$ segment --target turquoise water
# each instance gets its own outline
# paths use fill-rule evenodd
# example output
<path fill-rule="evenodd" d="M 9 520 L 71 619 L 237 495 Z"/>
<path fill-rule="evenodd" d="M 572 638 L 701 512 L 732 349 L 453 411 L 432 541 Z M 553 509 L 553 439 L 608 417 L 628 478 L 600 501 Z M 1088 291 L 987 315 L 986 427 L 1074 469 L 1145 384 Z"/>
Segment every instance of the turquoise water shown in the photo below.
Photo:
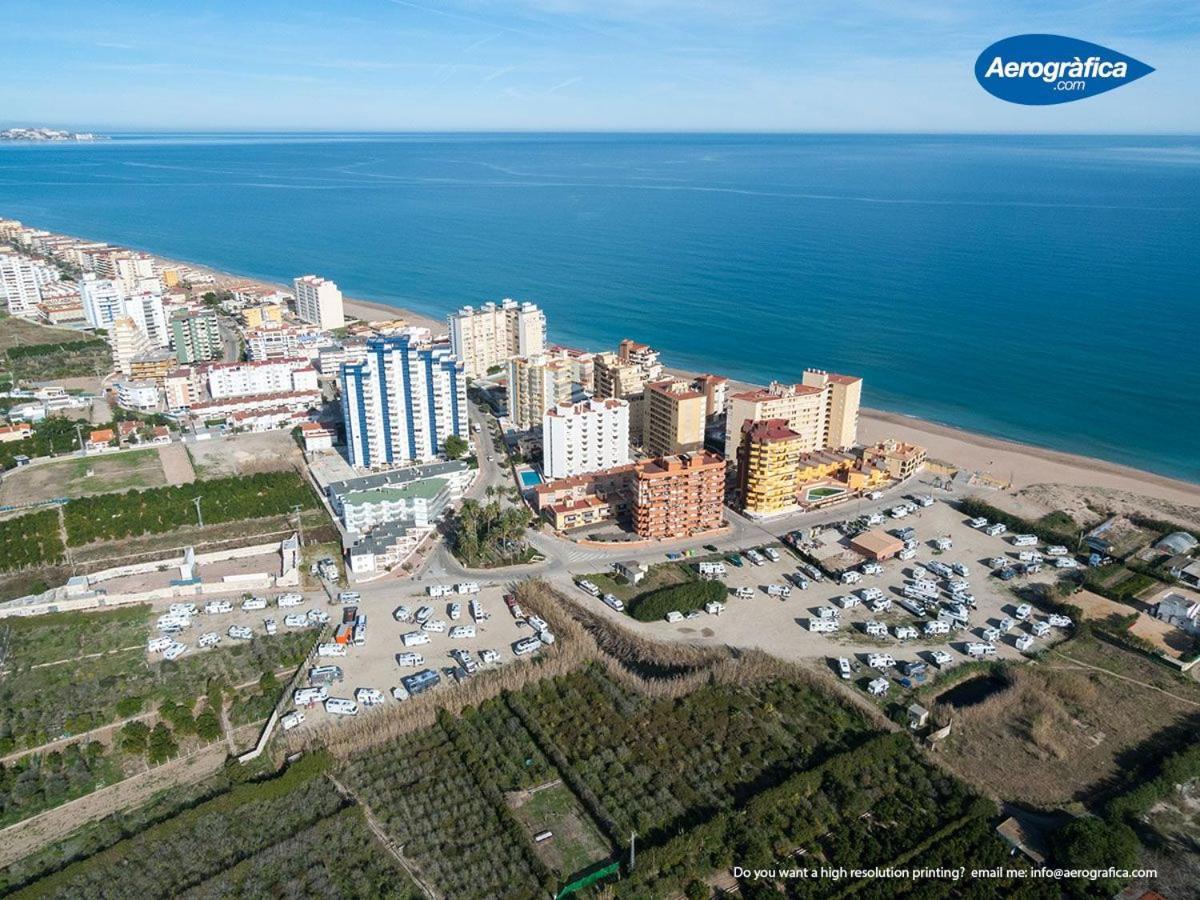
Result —
<path fill-rule="evenodd" d="M 0 145 L 0 215 L 279 281 L 310 270 L 336 279 L 346 293 L 439 314 L 459 304 L 509 296 L 534 300 L 548 311 L 552 340 L 599 348 L 628 335 L 657 346 L 671 365 L 706 369 L 749 380 L 794 379 L 807 366 L 862 374 L 869 404 L 1008 438 L 1088 454 L 1200 482 L 1198 299 L 1200 276 L 1200 139 L 1187 137 L 515 135 L 295 136 L 142 136 L 91 145 Z"/>
<path fill-rule="evenodd" d="M 523 487 L 534 487 L 544 482 L 538 471 L 526 470 L 520 473 L 520 480 Z"/>

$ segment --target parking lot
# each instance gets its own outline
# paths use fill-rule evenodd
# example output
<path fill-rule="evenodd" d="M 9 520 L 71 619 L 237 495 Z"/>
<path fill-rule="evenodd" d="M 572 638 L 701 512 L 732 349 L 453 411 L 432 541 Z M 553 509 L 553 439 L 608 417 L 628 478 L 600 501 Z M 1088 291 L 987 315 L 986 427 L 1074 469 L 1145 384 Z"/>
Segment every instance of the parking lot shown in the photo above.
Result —
<path fill-rule="evenodd" d="M 866 660 L 871 653 L 889 653 L 897 662 L 921 659 L 931 663 L 933 651 L 948 651 L 951 666 L 967 660 L 966 644 L 985 641 L 984 630 L 999 627 L 1004 618 L 1014 619 L 1014 626 L 994 640 L 995 658 L 1020 658 L 1022 654 L 1015 642 L 1046 615 L 1034 612 L 1024 625 L 1016 621 L 1019 602 L 1011 590 L 1034 580 L 1052 581 L 1055 569 L 1046 567 L 1037 575 L 1002 582 L 992 574 L 992 559 L 1003 556 L 1016 563 L 1020 549 L 1012 545 L 1012 535 L 992 536 L 970 526 L 957 509 L 937 501 L 899 521 L 889 519 L 879 527 L 890 531 L 907 526 L 915 529 L 916 557 L 905 562 L 895 558 L 881 562 L 879 575 L 862 575 L 858 583 L 842 584 L 806 576 L 808 587 L 802 591 L 793 581 L 801 560 L 781 544 L 774 544 L 780 561 L 766 560 L 755 566 L 742 554 L 740 567 L 726 561 L 723 583 L 730 589 L 725 611 L 719 615 L 701 614 L 681 622 L 638 622 L 575 590 L 576 599 L 648 637 L 685 639 L 704 644 L 756 647 L 780 657 L 800 661 L 849 657 L 857 671 L 870 675 Z M 974 605 L 965 628 L 953 628 L 948 635 L 925 635 L 923 626 L 938 613 L 919 617 L 899 607 L 903 586 L 912 579 L 913 566 L 933 561 L 964 564 Z M 845 610 L 836 599 L 874 588 L 892 603 L 890 611 L 874 612 L 863 601 Z M 846 536 L 827 528 L 817 539 L 819 557 L 839 556 L 850 548 Z M 811 631 L 811 622 L 820 618 L 822 609 L 837 610 L 838 630 L 829 634 Z M 1035 638 L 1030 653 L 1065 635 L 1056 628 L 1044 637 Z M 905 641 L 895 637 L 896 626 L 916 626 L 918 635 Z M 769 585 L 791 585 L 790 596 L 782 598 L 766 593 Z M 886 636 L 872 637 L 865 632 L 868 621 L 886 626 Z M 935 548 L 936 538 L 950 538 L 952 548 L 942 551 Z M 939 579 L 939 599 L 949 601 L 944 579 Z M 737 597 L 738 588 L 751 593 L 749 597 Z M 863 508 L 864 514 L 880 510 Z M 695 566 L 687 559 L 680 564 Z"/>
<path fill-rule="evenodd" d="M 467 650 L 482 670 L 510 664 L 517 659 L 512 648 L 515 642 L 535 635 L 532 627 L 512 615 L 503 600 L 504 588 L 498 585 L 482 585 L 479 593 L 430 598 L 423 588 L 408 584 L 391 584 L 385 589 L 364 590 L 361 599 L 351 604 L 368 617 L 363 646 L 347 645 L 345 656 L 319 657 L 314 664 L 339 666 L 343 672 L 343 681 L 328 686 L 329 697 L 352 699 L 359 688 L 374 689 L 383 694 L 383 705 L 395 704 L 391 689 L 401 685 L 401 679 L 426 669 L 439 673 L 441 679 L 434 691 L 454 690 L 454 681 L 448 671 L 459 666 L 451 651 Z M 393 611 L 404 605 L 413 615 L 424 605 L 432 610 L 430 619 L 445 622 L 446 631 L 425 631 L 413 621 L 395 621 Z M 305 728 L 340 717 L 329 713 L 319 704 L 301 706 L 304 720 L 300 727 Z M 410 632 L 421 632 L 428 636 L 428 643 L 405 647 L 401 636 Z M 450 632 L 453 626 L 475 625 L 475 637 L 451 638 Z M 399 666 L 396 656 L 406 653 L 420 654 L 421 662 L 413 665 Z M 470 602 L 477 599 L 486 618 L 477 622 L 471 615 Z M 484 664 L 481 653 L 486 649 L 497 651 L 498 661 Z M 341 621 L 341 607 L 325 606 L 335 623 Z M 449 609 L 450 604 L 459 604 L 459 619 L 452 620 Z M 359 715 L 370 715 L 371 709 L 359 703 Z"/>

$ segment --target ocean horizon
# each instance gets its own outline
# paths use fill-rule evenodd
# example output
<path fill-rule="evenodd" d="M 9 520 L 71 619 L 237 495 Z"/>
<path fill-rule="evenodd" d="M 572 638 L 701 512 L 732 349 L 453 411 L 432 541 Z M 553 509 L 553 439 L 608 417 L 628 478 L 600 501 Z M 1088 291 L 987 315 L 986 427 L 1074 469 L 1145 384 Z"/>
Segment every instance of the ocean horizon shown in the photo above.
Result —
<path fill-rule="evenodd" d="M 1192 405 L 1200 379 L 1196 304 L 1200 274 L 1200 138 L 1190 136 L 1085 135 L 530 133 L 184 133 L 122 134 L 95 144 L 0 144 L 0 216 L 274 282 L 312 271 L 333 279 L 347 295 L 441 317 L 458 306 L 515 296 L 545 308 L 552 341 L 602 350 L 629 336 L 657 347 L 672 368 L 708 370 L 746 381 L 796 380 L 806 366 L 863 375 L 868 406 L 1200 483 L 1200 425 Z"/>

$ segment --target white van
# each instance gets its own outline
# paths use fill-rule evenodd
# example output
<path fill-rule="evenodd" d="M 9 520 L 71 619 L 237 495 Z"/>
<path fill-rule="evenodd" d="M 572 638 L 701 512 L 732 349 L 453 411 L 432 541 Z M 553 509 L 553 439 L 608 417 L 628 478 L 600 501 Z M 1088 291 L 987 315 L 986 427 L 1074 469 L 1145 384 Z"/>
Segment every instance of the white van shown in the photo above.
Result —
<path fill-rule="evenodd" d="M 620 599 L 611 594 L 605 593 L 600 600 L 615 611 L 620 612 L 624 612 L 624 604 Z"/>
<path fill-rule="evenodd" d="M 668 623 L 677 623 L 683 621 L 684 617 L 682 613 L 673 609 L 667 613 L 665 618 Z"/>
<path fill-rule="evenodd" d="M 838 669 L 840 677 L 845 680 L 850 680 L 852 673 L 851 665 L 848 658 L 840 657 L 837 661 Z"/>

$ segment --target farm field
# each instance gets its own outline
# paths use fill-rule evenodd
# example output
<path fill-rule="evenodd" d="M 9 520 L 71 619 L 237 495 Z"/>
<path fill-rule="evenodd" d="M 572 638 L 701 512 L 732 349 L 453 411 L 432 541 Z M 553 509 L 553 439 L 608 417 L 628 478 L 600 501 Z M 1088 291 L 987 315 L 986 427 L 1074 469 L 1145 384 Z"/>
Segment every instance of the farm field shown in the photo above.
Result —
<path fill-rule="evenodd" d="M 40 325 L 19 317 L 11 316 L 6 312 L 0 312 L 0 353 L 5 353 L 12 348 L 35 345 L 53 344 L 70 341 L 77 341 L 88 336 L 75 330 L 55 328 Z"/>
<path fill-rule="evenodd" d="M 1031 665 L 1003 670 L 1003 687 L 975 704 L 953 711 L 953 733 L 938 746 L 942 757 L 953 770 L 987 792 L 1008 799 L 1049 807 L 1092 800 L 1128 777 L 1130 769 L 1171 750 L 1200 720 L 1200 686 L 1148 659 L 1089 637 L 1080 637 L 1066 642 Z"/>
<path fill-rule="evenodd" d="M 548 867 L 564 882 L 572 875 L 611 855 L 611 848 L 566 785 L 559 781 L 554 781 L 527 791 L 510 792 L 506 797 L 506 801 L 526 830 L 531 840 L 537 835 L 549 831 L 553 836 L 541 842 L 534 842 L 534 850 Z"/>
<path fill-rule="evenodd" d="M 0 505 L 17 505 L 64 497 L 77 497 L 161 486 L 167 483 L 156 447 L 147 449 L 80 458 L 66 459 L 30 466 L 8 473 L 0 485 Z"/>

